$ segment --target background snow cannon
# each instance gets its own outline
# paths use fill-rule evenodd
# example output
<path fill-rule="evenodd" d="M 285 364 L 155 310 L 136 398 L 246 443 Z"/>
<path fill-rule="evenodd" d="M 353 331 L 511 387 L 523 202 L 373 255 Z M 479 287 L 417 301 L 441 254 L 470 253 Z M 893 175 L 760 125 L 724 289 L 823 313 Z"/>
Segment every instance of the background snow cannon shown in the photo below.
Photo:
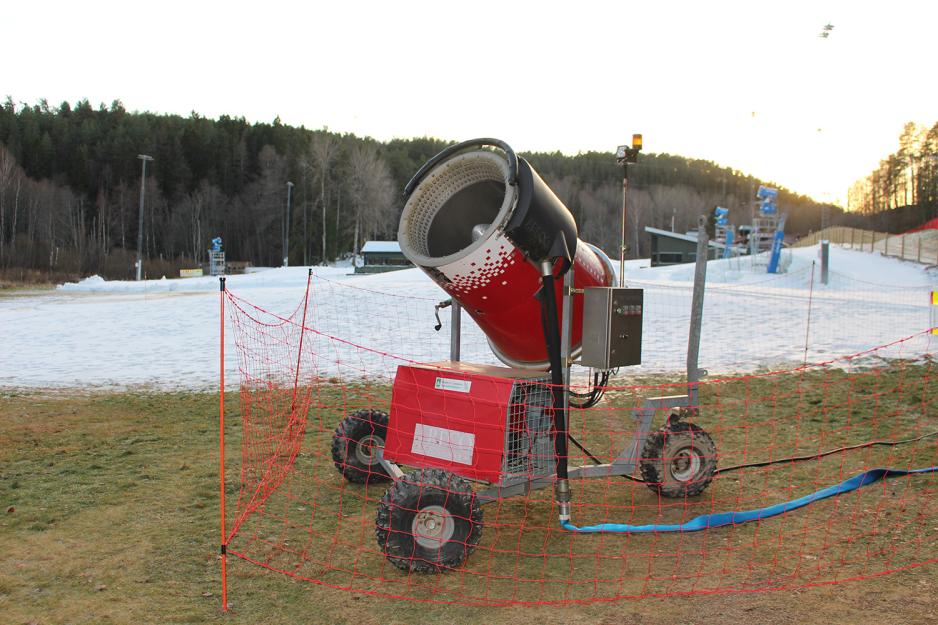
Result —
<path fill-rule="evenodd" d="M 494 139 L 475 139 L 448 147 L 427 162 L 404 188 L 405 205 L 400 220 L 398 236 L 403 254 L 426 273 L 471 315 L 486 335 L 494 354 L 507 365 L 520 368 L 549 368 L 548 352 L 542 332 L 541 308 L 534 296 L 542 286 L 541 274 L 549 262 L 552 275 L 558 278 L 573 264 L 575 289 L 615 284 L 613 264 L 601 250 L 578 239 L 574 217 L 526 160 L 518 157 L 507 143 Z M 583 296 L 578 294 L 573 300 L 573 355 L 578 353 L 582 339 Z M 552 281 L 556 302 L 561 302 L 562 281 Z"/>

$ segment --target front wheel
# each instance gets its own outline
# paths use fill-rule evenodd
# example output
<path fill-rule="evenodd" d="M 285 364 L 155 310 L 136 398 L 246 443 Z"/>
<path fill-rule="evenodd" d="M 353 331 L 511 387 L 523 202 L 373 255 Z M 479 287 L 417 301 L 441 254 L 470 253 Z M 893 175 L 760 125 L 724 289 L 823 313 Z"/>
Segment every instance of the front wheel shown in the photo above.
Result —
<path fill-rule="evenodd" d="M 647 438 L 643 449 L 640 470 L 646 485 L 660 496 L 671 498 L 680 498 L 698 495 L 709 486 L 715 473 L 717 464 L 715 443 L 708 433 L 695 424 L 688 422 L 676 422 L 658 430 Z"/>
<path fill-rule="evenodd" d="M 391 485 L 379 503 L 376 518 L 376 538 L 379 546 L 390 562 L 401 570 L 431 573 L 444 572 L 460 566 L 479 543 L 482 532 L 482 509 L 469 483 L 461 477 L 440 469 L 422 469 L 404 476 Z"/>
<path fill-rule="evenodd" d="M 388 421 L 388 414 L 381 411 L 364 409 L 356 412 L 343 419 L 334 432 L 331 449 L 332 457 L 336 468 L 348 481 L 358 483 L 371 483 L 388 481 L 390 477 L 380 463 L 380 453 L 387 435 Z"/>

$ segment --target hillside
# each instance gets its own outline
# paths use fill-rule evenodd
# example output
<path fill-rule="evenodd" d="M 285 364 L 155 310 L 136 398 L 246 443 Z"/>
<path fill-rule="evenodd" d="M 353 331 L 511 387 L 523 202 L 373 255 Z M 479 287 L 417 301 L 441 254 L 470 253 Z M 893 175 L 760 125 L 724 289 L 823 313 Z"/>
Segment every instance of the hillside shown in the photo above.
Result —
<path fill-rule="evenodd" d="M 188 117 L 127 111 L 119 101 L 93 108 L 89 102 L 23 105 L 8 98 L 0 108 L 0 270 L 29 269 L 55 275 L 79 277 L 95 273 L 114 278 L 131 278 L 136 254 L 142 153 L 154 157 L 147 170 L 143 247 L 147 275 L 161 275 L 203 261 L 211 237 L 223 236 L 229 258 L 261 265 L 278 265 L 283 253 L 283 224 L 287 201 L 287 181 L 292 182 L 289 246 L 290 264 L 316 264 L 349 254 L 368 238 L 393 238 L 401 205 L 399 191 L 418 167 L 452 140 L 429 138 L 398 139 L 383 143 L 367 138 L 285 125 L 277 119 L 270 123 L 250 123 L 241 117 L 205 118 L 194 112 Z M 685 156 L 648 153 L 631 169 L 629 248 L 631 257 L 648 255 L 645 225 L 686 229 L 695 225 L 696 216 L 720 205 L 730 208 L 730 222 L 748 223 L 751 191 L 762 182 L 733 169 Z M 572 156 L 555 153 L 525 154 L 575 215 L 584 237 L 617 256 L 618 239 L 610 223 L 617 223 L 621 205 L 621 171 L 612 154 L 591 152 Z M 789 231 L 796 235 L 819 227 L 821 207 L 811 199 L 783 190 L 779 204 L 789 213 Z"/>

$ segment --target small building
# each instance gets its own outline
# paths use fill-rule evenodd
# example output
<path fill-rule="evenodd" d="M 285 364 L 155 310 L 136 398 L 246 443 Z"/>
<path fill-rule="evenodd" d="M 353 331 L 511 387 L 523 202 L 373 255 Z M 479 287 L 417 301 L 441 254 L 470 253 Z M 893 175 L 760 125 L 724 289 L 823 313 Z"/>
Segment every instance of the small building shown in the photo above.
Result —
<path fill-rule="evenodd" d="M 363 261 L 361 266 L 355 266 L 355 273 L 378 273 L 408 268 L 412 266 L 401 251 L 400 244 L 396 241 L 367 241 L 361 249 L 361 253 Z"/>
<path fill-rule="evenodd" d="M 697 232 L 683 234 L 645 226 L 645 230 L 651 237 L 651 267 L 696 262 L 697 248 Z M 722 242 L 710 241 L 708 248 L 708 260 L 720 258 L 725 246 Z"/>
<path fill-rule="evenodd" d="M 226 268 L 226 273 L 230 275 L 237 274 L 246 274 L 254 266 L 250 261 L 227 261 Z"/>

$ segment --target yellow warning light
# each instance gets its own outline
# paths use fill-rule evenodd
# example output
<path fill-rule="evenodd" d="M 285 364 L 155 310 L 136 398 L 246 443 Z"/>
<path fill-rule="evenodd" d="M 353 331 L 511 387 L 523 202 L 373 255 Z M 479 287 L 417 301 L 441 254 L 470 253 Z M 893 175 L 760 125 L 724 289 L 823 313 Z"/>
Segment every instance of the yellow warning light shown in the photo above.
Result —
<path fill-rule="evenodd" d="M 633 134 L 632 139 L 632 149 L 642 150 L 642 134 Z"/>

